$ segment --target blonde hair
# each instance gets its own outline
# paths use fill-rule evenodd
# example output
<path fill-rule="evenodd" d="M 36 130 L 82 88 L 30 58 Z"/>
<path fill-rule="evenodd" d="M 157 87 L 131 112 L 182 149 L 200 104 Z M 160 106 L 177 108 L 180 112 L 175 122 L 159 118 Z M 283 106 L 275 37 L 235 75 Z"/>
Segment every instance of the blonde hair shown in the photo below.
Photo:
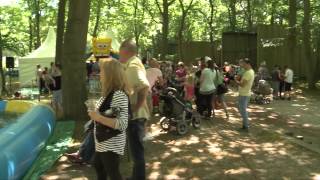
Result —
<path fill-rule="evenodd" d="M 188 74 L 186 79 L 186 83 L 189 84 L 194 84 L 194 78 L 193 74 Z"/>
<path fill-rule="evenodd" d="M 100 67 L 100 78 L 101 84 L 102 96 L 107 97 L 112 91 L 116 91 L 119 90 L 123 91 L 128 95 L 130 94 L 130 90 L 128 86 L 128 83 L 126 75 L 123 67 L 120 62 L 114 59 L 109 58 L 107 59 L 100 59 L 99 63 Z"/>

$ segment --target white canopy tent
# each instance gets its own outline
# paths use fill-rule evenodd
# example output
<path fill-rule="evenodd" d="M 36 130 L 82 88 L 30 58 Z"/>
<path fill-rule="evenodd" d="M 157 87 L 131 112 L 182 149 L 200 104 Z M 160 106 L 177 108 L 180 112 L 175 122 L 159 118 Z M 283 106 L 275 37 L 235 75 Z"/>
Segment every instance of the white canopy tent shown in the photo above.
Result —
<path fill-rule="evenodd" d="M 50 68 L 50 63 L 55 61 L 56 38 L 56 35 L 54 30 L 51 26 L 51 28 L 49 28 L 47 36 L 45 40 L 40 47 L 32 52 L 28 55 L 24 57 L 19 58 L 19 76 L 20 86 L 27 86 L 32 84 L 32 80 L 35 80 L 36 72 L 36 64 L 40 64 L 42 68 L 46 67 Z"/>
<path fill-rule="evenodd" d="M 20 86 L 31 86 L 36 77 L 36 64 L 40 64 L 42 68 L 46 67 L 50 68 L 50 63 L 55 61 L 56 39 L 56 34 L 53 28 L 51 28 L 53 27 L 49 28 L 47 36 L 45 40 L 40 47 L 32 52 L 28 55 L 24 57 L 19 58 L 19 76 Z M 107 31 L 103 33 L 102 32 L 102 37 L 108 37 L 112 39 L 112 48 L 117 51 L 119 50 L 120 44 L 112 31 Z"/>

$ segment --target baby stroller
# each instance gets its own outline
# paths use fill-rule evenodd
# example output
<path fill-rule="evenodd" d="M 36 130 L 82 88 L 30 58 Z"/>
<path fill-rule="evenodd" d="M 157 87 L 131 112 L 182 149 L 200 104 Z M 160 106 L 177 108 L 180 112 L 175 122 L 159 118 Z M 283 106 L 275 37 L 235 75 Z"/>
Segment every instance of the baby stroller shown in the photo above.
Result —
<path fill-rule="evenodd" d="M 272 100 L 272 96 L 273 90 L 271 87 L 270 83 L 269 83 L 265 80 L 259 80 L 257 83 L 257 84 L 253 90 L 252 98 L 251 98 L 255 103 L 263 105 L 264 104 L 270 104 Z"/>
<path fill-rule="evenodd" d="M 175 89 L 176 91 L 176 93 L 174 94 L 176 94 L 183 97 L 184 95 L 184 87 L 183 83 L 182 83 L 177 80 L 173 78 L 171 79 L 169 79 L 167 85 L 167 87 L 170 87 Z"/>
<path fill-rule="evenodd" d="M 183 135 L 187 133 L 189 128 L 189 127 L 191 123 L 194 128 L 199 128 L 201 120 L 200 122 L 201 117 L 200 116 L 197 112 L 192 109 L 192 104 L 190 103 L 185 102 L 181 96 L 179 96 L 179 92 L 174 88 L 168 87 L 160 94 L 160 106 L 159 108 L 161 116 L 163 116 L 160 121 L 161 128 L 165 131 L 169 131 L 172 127 L 176 127 L 176 130 L 179 135 Z"/>

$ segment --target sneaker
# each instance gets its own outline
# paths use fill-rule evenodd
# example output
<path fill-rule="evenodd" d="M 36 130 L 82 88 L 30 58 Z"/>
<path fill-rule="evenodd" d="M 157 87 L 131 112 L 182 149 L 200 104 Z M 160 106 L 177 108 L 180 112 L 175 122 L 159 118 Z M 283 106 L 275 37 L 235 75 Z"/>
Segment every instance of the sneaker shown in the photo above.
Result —
<path fill-rule="evenodd" d="M 82 159 L 78 153 L 74 153 L 70 154 L 64 154 L 66 155 L 68 160 L 72 163 L 78 164 L 82 164 L 85 163 Z"/>

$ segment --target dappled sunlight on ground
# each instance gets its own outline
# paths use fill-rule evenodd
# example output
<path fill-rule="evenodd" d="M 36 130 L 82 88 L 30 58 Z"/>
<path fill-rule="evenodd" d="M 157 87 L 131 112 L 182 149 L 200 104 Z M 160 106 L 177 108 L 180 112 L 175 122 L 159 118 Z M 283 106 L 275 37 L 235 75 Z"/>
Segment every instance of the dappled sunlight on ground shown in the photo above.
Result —
<path fill-rule="evenodd" d="M 315 180 L 320 180 L 320 174 L 311 174 L 313 175 L 312 179 Z"/>
<path fill-rule="evenodd" d="M 210 180 L 215 179 L 242 179 L 246 180 L 255 179 L 320 179 L 320 153 L 301 145 L 306 143 L 315 148 L 320 147 L 319 136 L 320 138 L 320 115 L 317 109 L 319 104 L 317 100 L 309 97 L 305 97 L 298 91 L 294 101 L 275 101 L 271 104 L 262 106 L 251 104 L 249 108 L 250 118 L 250 133 L 240 132 L 236 130 L 241 127 L 241 120 L 237 108 L 236 93 L 229 92 L 228 102 L 230 115 L 228 121 L 225 117 L 224 111 L 220 109 L 216 111 L 216 118 L 213 120 L 203 120 L 200 129 L 194 129 L 190 127 L 189 133 L 183 136 L 178 136 L 175 131 L 167 132 L 163 132 L 160 128 L 159 121 L 160 117 L 154 117 L 151 124 L 152 140 L 145 142 L 146 151 L 147 173 L 148 179 L 206 179 Z M 55 168 L 50 171 L 45 179 L 95 179 L 95 174 L 93 168 L 88 166 L 72 165 L 62 156 Z M 129 176 L 131 171 L 132 165 L 125 156 L 122 161 L 122 171 L 125 176 Z M 293 141 L 298 135 L 304 138 L 296 140 L 299 144 Z"/>

